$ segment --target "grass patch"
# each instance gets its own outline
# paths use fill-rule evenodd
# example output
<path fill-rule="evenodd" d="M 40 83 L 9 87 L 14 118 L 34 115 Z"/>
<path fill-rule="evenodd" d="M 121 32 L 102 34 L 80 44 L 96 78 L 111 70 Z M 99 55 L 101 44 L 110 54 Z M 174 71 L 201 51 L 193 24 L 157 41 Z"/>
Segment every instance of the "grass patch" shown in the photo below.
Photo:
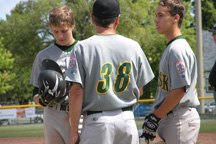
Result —
<path fill-rule="evenodd" d="M 216 132 L 216 120 L 202 120 L 201 123 L 200 127 L 200 131 L 198 131 L 203 133 L 206 132 Z M 143 123 L 142 122 L 138 122 L 137 124 L 137 128 L 140 129 L 141 128 Z"/>
<path fill-rule="evenodd" d="M 216 120 L 203 120 L 202 122 L 201 120 L 200 132 L 216 132 Z"/>
<path fill-rule="evenodd" d="M 43 129 L 43 125 L 42 124 L 40 125 L 31 125 L 13 126 L 0 126 L 0 137 L 43 137 L 44 135 Z M 201 123 L 200 132 L 216 132 L 216 120 L 202 120 Z M 139 130 L 142 126 L 143 122 L 137 122 L 137 127 Z"/>
<path fill-rule="evenodd" d="M 12 126 L 0 127 L 0 137 L 43 137 L 44 135 L 43 129 L 43 125 L 26 125 L 22 126 Z"/>
<path fill-rule="evenodd" d="M 138 122 L 136 123 L 138 130 L 142 128 L 143 122 Z"/>

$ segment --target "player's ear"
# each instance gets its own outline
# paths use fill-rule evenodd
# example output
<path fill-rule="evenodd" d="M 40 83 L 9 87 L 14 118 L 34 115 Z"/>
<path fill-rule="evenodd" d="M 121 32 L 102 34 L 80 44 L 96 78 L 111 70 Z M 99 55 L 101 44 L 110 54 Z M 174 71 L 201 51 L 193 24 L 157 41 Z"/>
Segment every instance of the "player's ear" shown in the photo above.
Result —
<path fill-rule="evenodd" d="M 92 24 L 96 24 L 95 23 L 93 19 L 93 14 L 91 12 L 91 18 Z"/>
<path fill-rule="evenodd" d="M 180 18 L 180 17 L 177 13 L 174 17 L 174 23 L 178 23 L 178 22 Z"/>
<path fill-rule="evenodd" d="M 72 30 L 75 28 L 75 24 L 71 26 Z"/>
<path fill-rule="evenodd" d="M 119 14 L 115 21 L 113 27 L 114 25 L 114 29 L 116 29 L 119 23 L 120 14 Z"/>
<path fill-rule="evenodd" d="M 118 25 L 119 23 L 120 13 L 116 19 L 115 24 Z"/>

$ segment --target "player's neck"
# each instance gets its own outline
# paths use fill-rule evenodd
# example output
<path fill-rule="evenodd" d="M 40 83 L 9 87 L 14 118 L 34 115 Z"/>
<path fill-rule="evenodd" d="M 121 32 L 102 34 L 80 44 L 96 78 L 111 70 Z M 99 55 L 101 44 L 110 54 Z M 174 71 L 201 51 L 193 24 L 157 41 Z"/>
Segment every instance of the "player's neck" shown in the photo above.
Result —
<path fill-rule="evenodd" d="M 172 30 L 168 32 L 170 33 L 166 33 L 165 36 L 168 42 L 169 42 L 176 37 L 180 35 L 182 35 L 182 34 L 179 28 L 174 29 Z"/>
<path fill-rule="evenodd" d="M 96 33 L 99 34 L 116 34 L 116 29 L 112 27 L 110 28 L 105 28 L 97 26 L 96 27 Z"/>

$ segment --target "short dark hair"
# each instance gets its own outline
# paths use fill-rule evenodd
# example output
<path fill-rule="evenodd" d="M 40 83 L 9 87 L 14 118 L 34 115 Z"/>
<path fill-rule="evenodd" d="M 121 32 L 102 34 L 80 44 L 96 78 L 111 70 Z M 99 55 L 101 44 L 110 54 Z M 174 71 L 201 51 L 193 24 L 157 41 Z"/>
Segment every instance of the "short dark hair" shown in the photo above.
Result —
<path fill-rule="evenodd" d="M 96 25 L 102 27 L 106 28 L 111 27 L 113 26 L 111 25 L 113 25 L 115 20 L 116 20 L 117 17 L 113 18 L 105 19 L 101 19 L 93 15 L 93 19 Z"/>
<path fill-rule="evenodd" d="M 174 16 L 178 14 L 180 16 L 178 24 L 179 29 L 180 28 L 183 21 L 183 18 L 185 14 L 185 8 L 181 0 L 159 0 L 161 1 L 157 4 L 161 6 L 167 7 L 168 12 L 172 15 L 170 16 Z"/>

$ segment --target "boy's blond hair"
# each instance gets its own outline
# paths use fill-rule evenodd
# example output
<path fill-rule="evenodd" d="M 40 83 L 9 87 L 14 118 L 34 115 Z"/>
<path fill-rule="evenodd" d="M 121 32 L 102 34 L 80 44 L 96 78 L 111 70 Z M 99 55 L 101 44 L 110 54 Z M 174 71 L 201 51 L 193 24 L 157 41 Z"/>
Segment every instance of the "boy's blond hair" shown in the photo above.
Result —
<path fill-rule="evenodd" d="M 183 21 L 183 18 L 185 14 L 185 8 L 181 0 L 159 0 L 161 1 L 157 4 L 160 6 L 168 7 L 167 8 L 168 12 L 172 15 L 170 16 L 175 16 L 177 14 L 180 16 L 178 24 L 179 29 L 180 28 Z"/>
<path fill-rule="evenodd" d="M 72 27 L 75 25 L 75 21 L 74 16 L 72 10 L 65 6 L 60 6 L 62 7 L 56 7 L 51 10 L 50 9 L 49 16 L 49 23 L 50 27 L 53 26 L 62 26 L 66 25 Z"/>

